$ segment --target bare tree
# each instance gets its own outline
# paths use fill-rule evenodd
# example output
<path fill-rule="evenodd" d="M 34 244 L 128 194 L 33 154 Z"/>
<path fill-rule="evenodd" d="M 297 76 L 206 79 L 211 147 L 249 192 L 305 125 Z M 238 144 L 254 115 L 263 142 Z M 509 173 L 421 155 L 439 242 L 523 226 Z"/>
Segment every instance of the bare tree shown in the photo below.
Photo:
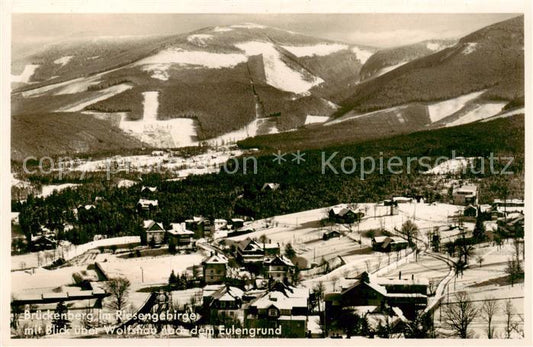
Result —
<path fill-rule="evenodd" d="M 104 289 L 110 294 L 110 301 L 108 305 L 110 308 L 118 312 L 123 310 L 126 306 L 128 298 L 131 283 L 127 278 L 123 277 L 118 277 L 110 280 L 104 285 Z"/>
<path fill-rule="evenodd" d="M 464 339 L 469 337 L 470 333 L 468 329 L 475 317 L 478 311 L 474 304 L 470 300 L 469 296 L 466 292 L 462 291 L 456 293 L 454 297 L 456 301 L 449 303 L 443 313 L 446 325 L 449 329 L 453 330 L 456 335 Z"/>
<path fill-rule="evenodd" d="M 506 339 L 510 339 L 513 331 L 517 330 L 517 324 L 514 320 L 513 317 L 515 314 L 515 309 L 510 299 L 507 299 L 504 306 L 505 325 L 504 330 L 505 328 L 505 337 Z"/>
<path fill-rule="evenodd" d="M 494 338 L 495 328 L 493 325 L 493 318 L 498 311 L 499 307 L 498 303 L 493 296 L 486 298 L 482 305 L 481 310 L 480 308 L 481 317 L 487 324 L 487 335 L 488 339 Z"/>
<path fill-rule="evenodd" d="M 413 238 L 416 238 L 418 234 L 419 230 L 418 226 L 412 221 L 410 220 L 406 220 L 408 221 L 404 222 L 401 228 L 401 233 L 406 236 L 409 243 L 411 246 L 413 243 Z"/>

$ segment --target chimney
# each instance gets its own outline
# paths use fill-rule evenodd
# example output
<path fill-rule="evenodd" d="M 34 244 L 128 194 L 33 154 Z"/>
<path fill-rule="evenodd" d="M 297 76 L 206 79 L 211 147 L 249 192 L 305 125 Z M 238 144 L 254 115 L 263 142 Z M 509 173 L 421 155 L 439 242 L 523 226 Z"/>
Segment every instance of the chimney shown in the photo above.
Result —
<path fill-rule="evenodd" d="M 401 280 L 401 275 L 402 275 L 400 270 L 399 273 L 399 280 Z"/>

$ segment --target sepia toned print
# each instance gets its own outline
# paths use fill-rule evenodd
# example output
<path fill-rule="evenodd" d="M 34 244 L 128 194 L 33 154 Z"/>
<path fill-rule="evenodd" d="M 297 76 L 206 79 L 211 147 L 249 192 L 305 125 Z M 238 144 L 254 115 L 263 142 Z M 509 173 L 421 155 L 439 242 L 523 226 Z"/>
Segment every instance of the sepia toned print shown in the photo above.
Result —
<path fill-rule="evenodd" d="M 12 341 L 32 338 L 48 343 L 53 339 L 190 339 L 202 342 L 223 339 L 351 339 L 470 339 L 527 340 L 527 272 L 525 164 L 525 14 L 503 13 L 184 14 L 12 14 L 11 60 L 11 180 L 10 331 Z"/>

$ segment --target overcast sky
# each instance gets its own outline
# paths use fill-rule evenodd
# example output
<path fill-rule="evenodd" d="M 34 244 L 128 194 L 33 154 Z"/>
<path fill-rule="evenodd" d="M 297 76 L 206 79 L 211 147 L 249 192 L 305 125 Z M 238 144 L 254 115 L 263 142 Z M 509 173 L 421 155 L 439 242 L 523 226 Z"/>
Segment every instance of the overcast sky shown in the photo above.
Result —
<path fill-rule="evenodd" d="M 170 34 L 188 32 L 208 26 L 218 26 L 250 22 L 286 29 L 313 36 L 359 44 L 380 47 L 397 46 L 434 38 L 454 38 L 462 36 L 485 26 L 516 16 L 518 14 L 248 14 L 231 14 L 225 15 L 213 14 L 12 14 L 12 31 L 14 48 L 29 44 L 54 42 L 70 37 L 85 36 L 141 35 Z"/>

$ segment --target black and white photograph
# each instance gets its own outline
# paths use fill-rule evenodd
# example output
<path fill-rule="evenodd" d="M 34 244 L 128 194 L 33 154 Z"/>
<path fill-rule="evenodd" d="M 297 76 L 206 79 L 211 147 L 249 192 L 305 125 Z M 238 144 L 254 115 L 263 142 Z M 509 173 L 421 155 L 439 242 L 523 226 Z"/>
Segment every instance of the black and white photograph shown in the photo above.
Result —
<path fill-rule="evenodd" d="M 12 1 L 7 33 L 3 31 L 4 57 L 2 126 L 6 144 L 3 158 L 2 253 L 2 341 L 14 346 L 32 338 L 32 345 L 99 345 L 154 340 L 154 345 L 178 343 L 212 345 L 231 339 L 238 344 L 276 339 L 280 345 L 309 343 L 355 345 L 383 343 L 383 339 L 425 339 L 424 346 L 438 341 L 464 345 L 463 339 L 517 345 L 531 344 L 531 267 L 530 224 L 531 182 L 526 180 L 526 153 L 532 154 L 526 136 L 526 104 L 530 103 L 531 28 L 528 2 L 471 1 L 474 5 L 447 9 L 441 0 L 434 11 L 415 8 L 417 2 L 401 11 L 331 7 L 324 1 L 299 1 L 301 8 L 284 1 L 266 2 L 255 8 L 238 1 L 212 9 L 203 5 L 181 9 L 179 0 L 167 10 L 147 1 L 122 2 L 122 13 L 111 0 L 109 9 L 92 11 L 83 0 L 71 11 L 68 2 L 42 2 L 51 9 L 41 11 L 23 0 L 20 12 Z"/>

